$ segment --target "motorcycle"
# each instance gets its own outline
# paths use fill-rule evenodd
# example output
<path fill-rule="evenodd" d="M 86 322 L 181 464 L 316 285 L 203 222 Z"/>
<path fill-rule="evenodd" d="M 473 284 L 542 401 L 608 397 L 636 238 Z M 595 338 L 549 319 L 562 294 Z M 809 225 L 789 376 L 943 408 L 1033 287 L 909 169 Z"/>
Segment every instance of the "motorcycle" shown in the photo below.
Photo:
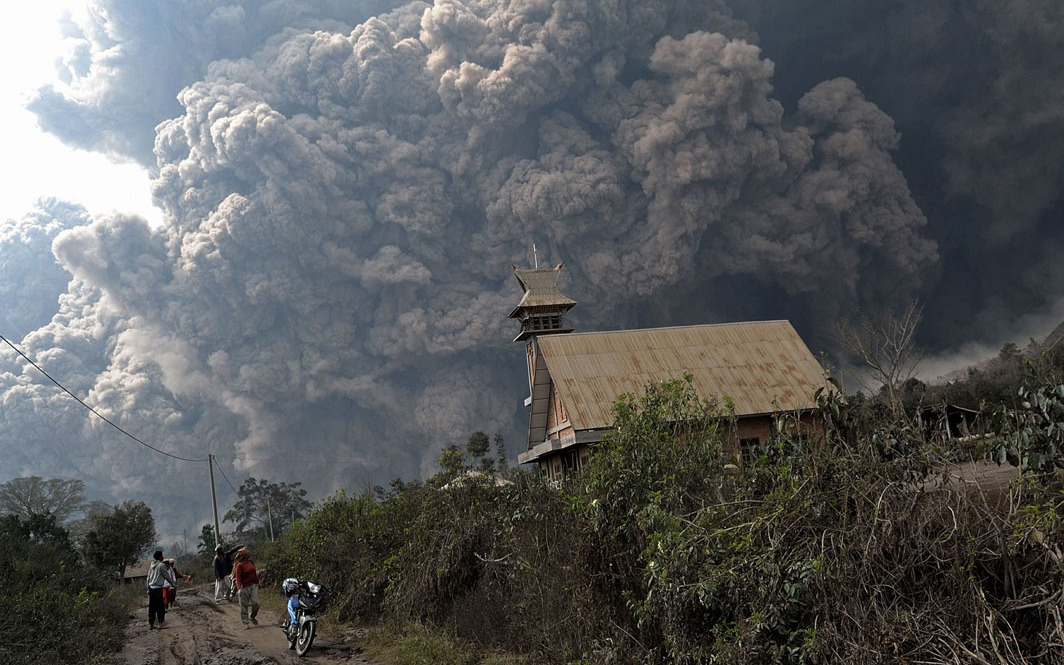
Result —
<path fill-rule="evenodd" d="M 311 581 L 300 581 L 290 577 L 281 585 L 285 595 L 289 597 L 289 603 L 295 615 L 295 623 L 286 620 L 283 626 L 290 645 L 288 649 L 294 649 L 299 656 L 303 656 L 310 649 L 316 634 L 317 613 L 323 608 L 325 597 L 328 589 L 322 585 Z"/>

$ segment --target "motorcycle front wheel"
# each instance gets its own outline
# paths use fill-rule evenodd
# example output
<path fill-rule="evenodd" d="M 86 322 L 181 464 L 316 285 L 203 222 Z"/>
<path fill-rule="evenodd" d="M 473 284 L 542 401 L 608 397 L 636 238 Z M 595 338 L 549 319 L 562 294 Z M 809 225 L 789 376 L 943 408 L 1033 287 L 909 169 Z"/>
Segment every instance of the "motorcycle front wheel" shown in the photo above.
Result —
<path fill-rule="evenodd" d="M 315 635 L 315 622 L 309 621 L 299 626 L 299 631 L 296 639 L 295 648 L 296 652 L 299 656 L 303 656 L 310 648 L 313 642 Z"/>

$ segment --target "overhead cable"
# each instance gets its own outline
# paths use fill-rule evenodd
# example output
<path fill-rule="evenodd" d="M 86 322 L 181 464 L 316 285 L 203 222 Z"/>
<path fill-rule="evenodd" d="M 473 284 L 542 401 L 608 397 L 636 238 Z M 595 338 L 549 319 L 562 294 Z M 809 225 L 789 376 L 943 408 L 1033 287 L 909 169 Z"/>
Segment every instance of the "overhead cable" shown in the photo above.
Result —
<path fill-rule="evenodd" d="M 84 407 L 108 424 L 129 438 L 141 445 L 155 452 L 177 460 L 192 462 L 207 462 L 208 458 L 192 458 L 180 456 L 167 452 L 149 444 L 130 433 L 100 413 L 64 386 L 18 348 L 4 336 L 0 334 L 0 339 L 53 383 Z"/>

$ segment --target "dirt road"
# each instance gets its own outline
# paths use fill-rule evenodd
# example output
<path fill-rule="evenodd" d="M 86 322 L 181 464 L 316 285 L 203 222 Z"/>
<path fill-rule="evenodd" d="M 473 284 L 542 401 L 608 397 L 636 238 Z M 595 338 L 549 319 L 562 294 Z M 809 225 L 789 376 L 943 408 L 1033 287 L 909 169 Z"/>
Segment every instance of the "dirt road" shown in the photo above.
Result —
<path fill-rule="evenodd" d="M 263 609 L 258 616 L 259 625 L 246 630 L 241 625 L 238 601 L 214 603 L 212 585 L 182 589 L 175 605 L 166 615 L 165 630 L 148 630 L 146 605 L 137 609 L 127 629 L 124 650 L 112 661 L 114 665 L 293 665 L 299 663 L 310 665 L 377 665 L 362 656 L 358 645 L 350 639 L 318 634 L 310 651 L 302 659 L 291 651 L 280 627 L 281 614 Z"/>

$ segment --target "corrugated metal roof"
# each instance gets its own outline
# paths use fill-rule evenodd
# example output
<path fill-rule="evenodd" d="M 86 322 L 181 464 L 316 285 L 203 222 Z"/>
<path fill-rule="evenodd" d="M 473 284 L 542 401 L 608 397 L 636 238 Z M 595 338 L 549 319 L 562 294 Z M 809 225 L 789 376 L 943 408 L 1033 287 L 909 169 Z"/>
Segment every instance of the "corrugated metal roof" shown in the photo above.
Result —
<path fill-rule="evenodd" d="M 147 577 L 152 560 L 139 560 L 125 567 L 124 579 L 129 579 L 143 577 Z"/>
<path fill-rule="evenodd" d="M 623 392 L 641 396 L 647 384 L 679 378 L 686 372 L 692 374 L 694 387 L 702 397 L 732 397 L 738 415 L 751 415 L 813 408 L 815 391 L 826 384 L 821 367 L 788 321 L 768 321 L 641 330 L 552 335 L 538 338 L 539 349 L 565 405 L 574 428 L 578 430 L 611 426 L 613 419 L 611 406 Z"/>

